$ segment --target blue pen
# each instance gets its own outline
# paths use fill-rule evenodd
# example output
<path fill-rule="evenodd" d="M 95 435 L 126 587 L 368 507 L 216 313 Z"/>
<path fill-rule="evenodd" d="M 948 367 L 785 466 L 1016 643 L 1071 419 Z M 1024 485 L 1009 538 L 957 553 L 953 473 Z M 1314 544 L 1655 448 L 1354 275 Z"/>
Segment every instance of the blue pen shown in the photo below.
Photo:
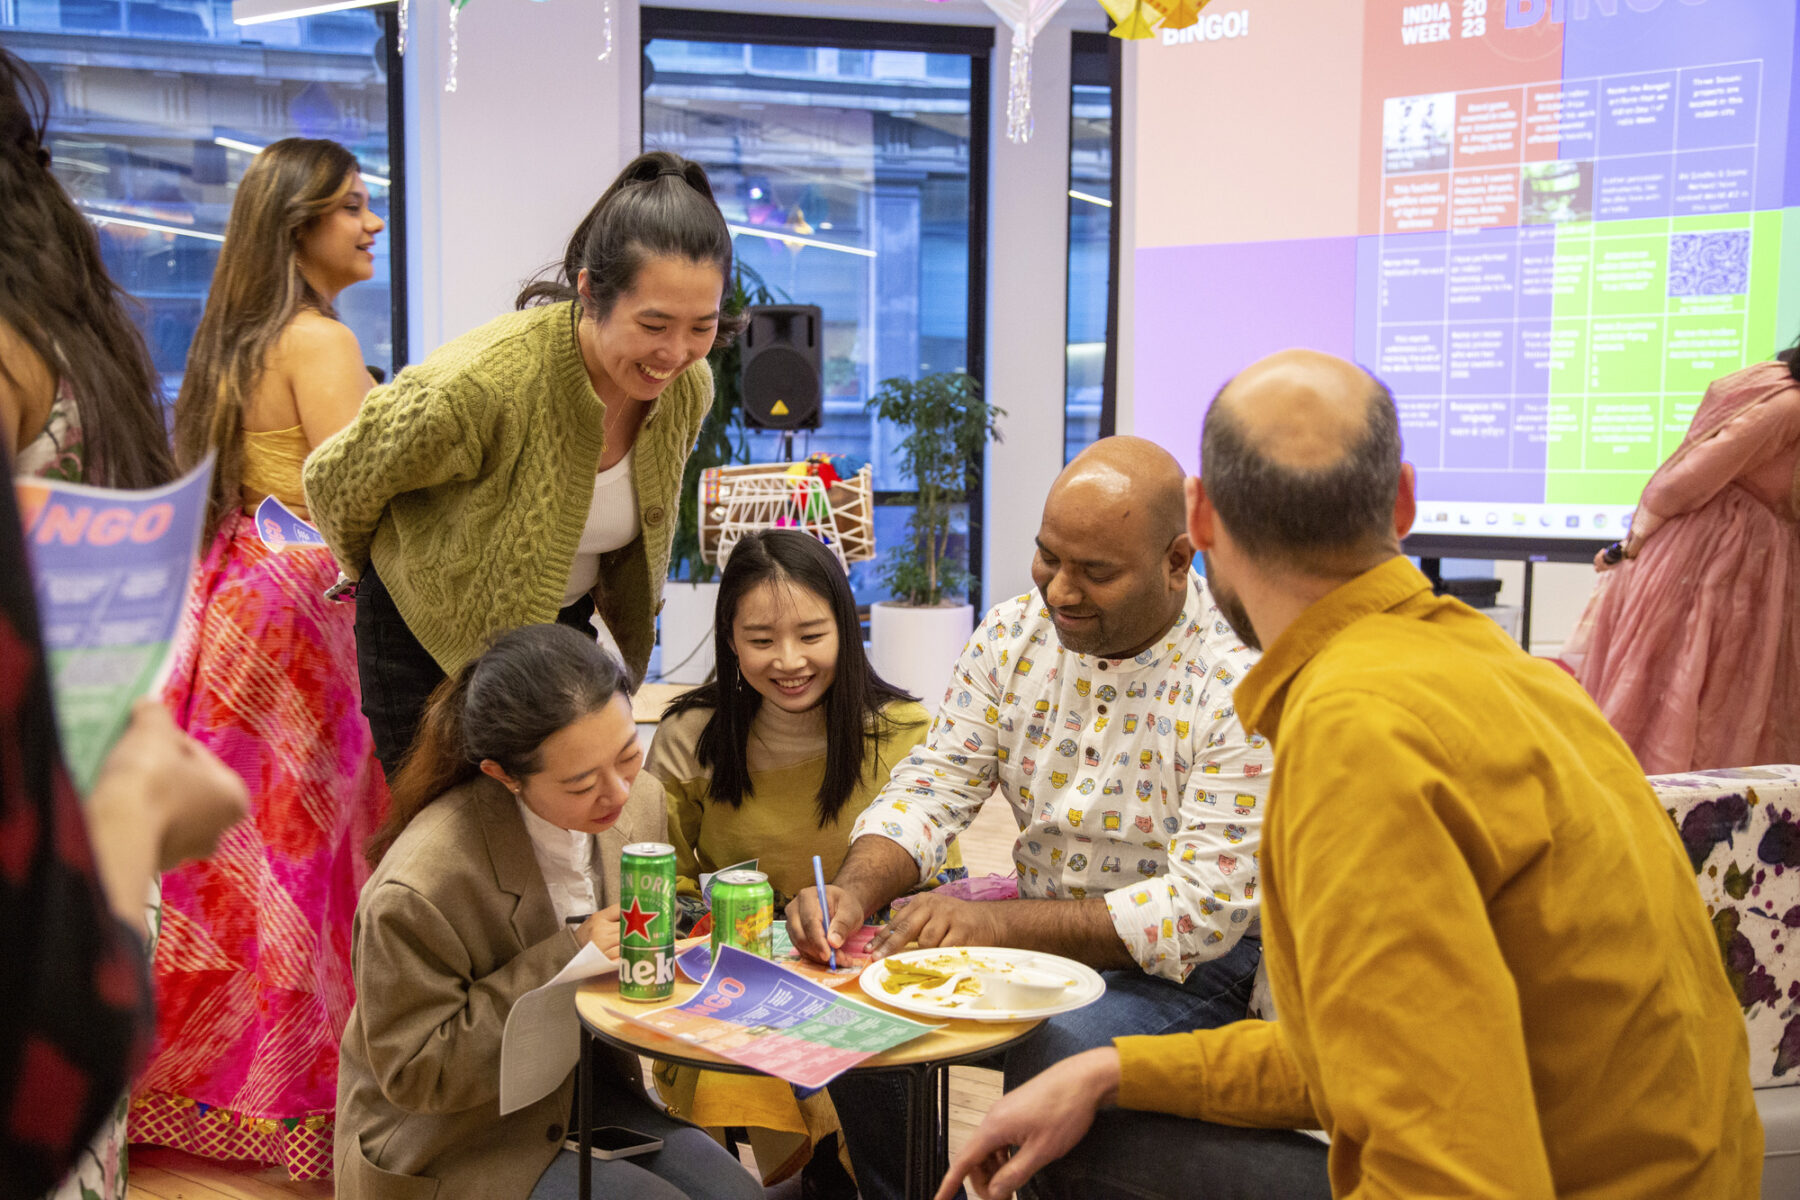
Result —
<path fill-rule="evenodd" d="M 830 948 L 828 938 L 831 921 L 822 869 L 821 857 L 815 854 L 812 859 L 818 900 L 820 904 L 828 944 L 829 968 L 836 970 L 835 950 Z"/>

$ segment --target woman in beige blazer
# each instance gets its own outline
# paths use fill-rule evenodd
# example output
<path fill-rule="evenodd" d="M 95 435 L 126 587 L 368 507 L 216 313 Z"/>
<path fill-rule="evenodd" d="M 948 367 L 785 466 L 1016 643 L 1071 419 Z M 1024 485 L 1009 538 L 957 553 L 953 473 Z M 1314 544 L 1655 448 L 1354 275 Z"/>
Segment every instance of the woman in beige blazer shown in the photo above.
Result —
<path fill-rule="evenodd" d="M 339 1200 L 542 1200 L 576 1195 L 576 1156 L 562 1148 L 570 1121 L 574 1073 L 548 1097 L 502 1117 L 498 1105 L 500 1043 L 506 1016 L 518 997 L 550 980 L 586 942 L 616 952 L 619 854 L 626 842 L 663 839 L 667 822 L 659 788 L 635 786 L 642 760 L 622 667 L 590 639 L 563 625 L 534 625 L 504 634 L 434 692 L 418 743 L 394 783 L 390 818 L 368 849 L 376 868 L 361 895 L 353 927 L 352 962 L 358 997 L 341 1045 L 335 1155 Z M 593 1163 L 596 1196 L 666 1199 L 760 1198 L 763 1189 L 705 1133 L 669 1118 L 646 1099 L 635 1059 L 620 1054 L 596 1065 L 596 1124 L 620 1124 L 664 1140 L 657 1154 Z"/>

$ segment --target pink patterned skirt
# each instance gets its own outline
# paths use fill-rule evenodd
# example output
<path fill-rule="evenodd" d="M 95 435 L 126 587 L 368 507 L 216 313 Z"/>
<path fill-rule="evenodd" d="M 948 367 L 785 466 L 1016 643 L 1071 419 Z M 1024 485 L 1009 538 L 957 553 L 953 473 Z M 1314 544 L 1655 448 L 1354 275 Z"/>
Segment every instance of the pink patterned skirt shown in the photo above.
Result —
<path fill-rule="evenodd" d="M 1740 486 L 1729 485 L 1699 509 L 1667 521 L 1632 560 L 1602 575 L 1578 636 L 1563 656 L 1650 775 L 1800 761 L 1800 530 Z"/>
<path fill-rule="evenodd" d="M 164 875 L 162 931 L 154 959 L 158 1025 L 154 1054 L 134 1097 L 130 1138 L 210 1157 L 284 1166 L 295 1179 L 330 1175 L 339 1041 L 354 999 L 349 957 L 352 915 L 367 872 L 360 849 L 386 812 L 387 792 L 360 706 L 351 606 L 322 598 L 338 574 L 329 553 L 315 549 L 269 551 L 249 518 L 239 513 L 222 528 L 205 556 L 190 598 L 178 655 L 164 698 L 179 724 L 243 776 L 252 796 L 251 818 L 225 836 L 215 857 Z"/>

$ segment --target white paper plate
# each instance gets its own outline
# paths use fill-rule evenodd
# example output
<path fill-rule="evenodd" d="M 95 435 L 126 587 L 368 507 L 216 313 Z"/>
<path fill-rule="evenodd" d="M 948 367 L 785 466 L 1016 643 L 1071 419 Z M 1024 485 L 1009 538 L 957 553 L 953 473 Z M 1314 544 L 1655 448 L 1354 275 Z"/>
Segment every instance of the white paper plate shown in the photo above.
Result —
<path fill-rule="evenodd" d="M 938 1019 L 949 1017 L 981 1021 L 1017 1021 L 1049 1016 L 1080 1008 L 1103 996 L 1106 983 L 1092 968 L 1064 957 L 1020 949 L 989 947 L 957 947 L 907 950 L 873 962 L 862 973 L 858 981 L 864 993 L 885 1005 L 913 1014 Z M 1052 976 L 1067 980 L 1066 995 L 1053 1003 L 1028 1008 L 1002 1009 L 974 1007 L 974 997 L 958 996 L 952 1001 L 917 993 L 913 987 L 891 994 L 883 985 L 890 964 L 923 964 L 942 970 L 1029 970 L 1034 977 Z"/>

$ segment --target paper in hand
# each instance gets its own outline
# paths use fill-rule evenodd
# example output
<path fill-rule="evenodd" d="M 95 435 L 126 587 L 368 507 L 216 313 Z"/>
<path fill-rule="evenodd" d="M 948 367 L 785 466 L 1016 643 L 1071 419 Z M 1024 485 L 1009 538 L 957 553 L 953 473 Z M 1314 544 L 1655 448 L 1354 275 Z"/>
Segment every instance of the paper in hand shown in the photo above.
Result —
<path fill-rule="evenodd" d="M 129 722 L 133 702 L 160 691 L 169 670 L 205 520 L 214 458 L 211 452 L 191 473 L 163 487 L 140 491 L 113 490 L 35 478 L 14 480 L 43 636 L 63 753 L 78 790 L 85 794 L 98 776 L 100 765 Z"/>
<path fill-rule="evenodd" d="M 510 1011 L 503 1031 L 500 1070 L 499 1109 L 502 1116 L 529 1105 L 554 1091 L 579 1063 L 580 1029 L 574 1002 L 575 987 L 587 979 L 615 972 L 618 964 L 588 942 L 554 979 L 519 998 Z"/>

